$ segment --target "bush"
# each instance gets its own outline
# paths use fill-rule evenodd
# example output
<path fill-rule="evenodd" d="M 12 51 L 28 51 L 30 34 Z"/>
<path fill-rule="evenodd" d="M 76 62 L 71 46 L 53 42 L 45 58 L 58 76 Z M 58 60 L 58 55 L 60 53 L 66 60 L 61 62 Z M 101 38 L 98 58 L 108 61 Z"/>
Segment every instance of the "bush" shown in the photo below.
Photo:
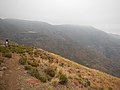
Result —
<path fill-rule="evenodd" d="M 34 55 L 35 57 L 39 57 L 39 53 L 36 51 L 35 50 Z"/>
<path fill-rule="evenodd" d="M 62 75 L 64 74 L 60 75 L 59 81 L 60 79 L 59 83 L 63 85 L 67 83 L 68 82 L 68 78 L 64 75 Z"/>
<path fill-rule="evenodd" d="M 86 81 L 83 85 L 85 86 L 83 87 L 87 87 L 90 86 L 90 81 Z"/>
<path fill-rule="evenodd" d="M 25 65 L 27 62 L 27 58 L 23 57 L 19 59 L 19 63 L 23 65 Z"/>
<path fill-rule="evenodd" d="M 40 76 L 39 79 L 41 82 L 47 82 L 47 77 L 45 76 Z"/>
<path fill-rule="evenodd" d="M 0 47 L 0 52 L 5 53 L 6 53 L 10 52 L 8 47 Z"/>
<path fill-rule="evenodd" d="M 48 67 L 45 71 L 49 76 L 54 77 L 56 73 L 56 68 L 50 67 Z"/>
<path fill-rule="evenodd" d="M 2 53 L 2 55 L 3 57 L 12 58 L 12 54 L 10 53 Z"/>
<path fill-rule="evenodd" d="M 27 61 L 28 64 L 34 67 L 38 67 L 39 65 L 39 64 L 33 61 Z"/>
<path fill-rule="evenodd" d="M 51 81 L 52 79 L 52 77 L 48 75 L 47 76 L 48 81 Z"/>
<path fill-rule="evenodd" d="M 64 63 L 60 63 L 59 66 L 64 67 Z"/>
<path fill-rule="evenodd" d="M 54 86 L 55 86 L 59 83 L 58 82 L 57 80 L 53 80 L 51 84 Z"/>
<path fill-rule="evenodd" d="M 36 67 L 29 66 L 25 67 L 29 70 L 28 72 L 31 76 L 35 77 L 41 81 L 42 82 L 47 82 L 47 78 L 46 75 L 44 75 L 41 71 L 40 73 Z"/>
<path fill-rule="evenodd" d="M 25 70 L 31 70 L 32 68 L 32 66 L 28 65 L 26 65 L 24 66 Z"/>

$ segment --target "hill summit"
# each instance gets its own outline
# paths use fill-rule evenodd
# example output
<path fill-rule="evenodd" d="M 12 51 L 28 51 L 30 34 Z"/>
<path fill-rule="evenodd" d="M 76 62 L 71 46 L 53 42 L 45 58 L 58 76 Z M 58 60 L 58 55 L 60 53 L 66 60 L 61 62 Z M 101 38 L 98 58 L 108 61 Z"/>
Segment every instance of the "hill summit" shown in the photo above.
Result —
<path fill-rule="evenodd" d="M 64 58 L 60 56 L 53 53 L 51 53 L 39 48 L 33 48 L 33 47 L 16 44 L 12 45 L 11 45 L 8 47 L 0 46 L 0 90 L 120 90 L 120 79 L 118 78 L 99 71 L 94 69 L 91 69 L 76 63 L 70 60 Z"/>

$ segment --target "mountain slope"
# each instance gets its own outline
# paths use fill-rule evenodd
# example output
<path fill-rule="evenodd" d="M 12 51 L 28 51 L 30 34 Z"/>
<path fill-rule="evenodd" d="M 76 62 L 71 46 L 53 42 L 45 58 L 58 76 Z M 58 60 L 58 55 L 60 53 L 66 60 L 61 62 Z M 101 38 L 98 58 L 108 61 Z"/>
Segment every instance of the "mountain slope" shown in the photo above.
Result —
<path fill-rule="evenodd" d="M 91 69 L 81 65 L 69 60 L 62 57 L 58 55 L 48 52 L 38 48 L 34 48 L 27 46 L 15 44 L 13 46 L 13 43 L 10 47 L 6 47 L 0 46 L 0 61 L 1 63 L 0 68 L 2 71 L 0 71 L 0 88 L 2 90 L 14 90 L 18 89 L 31 90 L 74 90 L 119 90 L 120 88 L 120 79 L 107 74 L 99 71 L 97 70 Z M 1 72 L 2 72 L 4 73 L 1 74 Z M 9 74 L 9 78 L 8 76 Z M 62 79 L 61 77 L 62 75 Z"/>
<path fill-rule="evenodd" d="M 48 51 L 55 53 L 74 61 L 80 64 L 93 68 L 103 71 L 112 75 L 120 77 L 120 39 L 116 38 L 109 34 L 89 26 L 85 26 L 67 25 L 51 25 L 47 23 L 42 22 L 30 21 L 25 20 L 9 19 L 1 19 L 0 22 L 0 32 L 2 36 L 18 43 L 27 45 L 36 46 Z"/>

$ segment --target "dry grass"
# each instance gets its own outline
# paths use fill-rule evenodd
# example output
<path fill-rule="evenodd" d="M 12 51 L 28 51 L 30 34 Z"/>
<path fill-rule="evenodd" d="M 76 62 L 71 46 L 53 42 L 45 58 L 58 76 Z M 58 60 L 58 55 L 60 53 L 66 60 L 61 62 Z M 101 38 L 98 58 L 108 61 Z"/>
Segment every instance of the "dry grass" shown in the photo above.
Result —
<path fill-rule="evenodd" d="M 30 46 L 28 49 L 26 45 L 24 48 L 23 44 L 22 46 L 17 46 L 20 48 L 16 49 L 17 47 L 16 45 L 15 50 L 13 46 L 12 49 L 12 50 L 19 54 L 23 53 L 25 54 L 22 54 L 20 61 L 21 64 L 24 65 L 25 69 L 26 70 L 30 73 L 29 74 L 35 77 L 41 81 L 42 82 L 47 83 L 50 87 L 54 87 L 55 89 L 53 90 L 65 88 L 62 90 L 71 90 L 69 89 L 78 90 L 82 90 L 86 89 L 95 90 L 120 90 L 120 78 L 114 77 L 105 73 L 99 71 L 94 69 L 91 69 L 76 63 L 70 60 L 64 58 L 58 55 L 45 51 L 41 49 L 35 48 L 37 49 L 32 49 Z M 1 53 L 2 52 L 6 52 L 4 49 L 0 48 Z M 16 51 L 17 50 L 19 51 Z M 27 53 L 29 54 L 26 54 Z M 66 88 L 68 89 L 65 89 Z"/>

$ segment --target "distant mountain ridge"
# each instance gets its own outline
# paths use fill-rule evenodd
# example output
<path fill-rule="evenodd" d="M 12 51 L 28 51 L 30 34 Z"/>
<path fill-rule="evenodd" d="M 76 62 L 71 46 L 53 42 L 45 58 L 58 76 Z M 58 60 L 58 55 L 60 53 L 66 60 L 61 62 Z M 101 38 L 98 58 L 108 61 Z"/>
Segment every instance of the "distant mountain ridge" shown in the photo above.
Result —
<path fill-rule="evenodd" d="M 55 53 L 72 60 L 83 65 L 100 70 L 110 74 L 116 76 L 120 77 L 120 39 L 117 38 L 112 35 L 96 29 L 96 28 L 90 26 L 86 26 L 68 25 L 52 25 L 44 22 L 32 21 L 23 20 L 11 19 L 1 19 L 0 22 L 0 33 L 2 36 L 18 43 L 27 45 L 36 46 L 51 52 Z"/>

